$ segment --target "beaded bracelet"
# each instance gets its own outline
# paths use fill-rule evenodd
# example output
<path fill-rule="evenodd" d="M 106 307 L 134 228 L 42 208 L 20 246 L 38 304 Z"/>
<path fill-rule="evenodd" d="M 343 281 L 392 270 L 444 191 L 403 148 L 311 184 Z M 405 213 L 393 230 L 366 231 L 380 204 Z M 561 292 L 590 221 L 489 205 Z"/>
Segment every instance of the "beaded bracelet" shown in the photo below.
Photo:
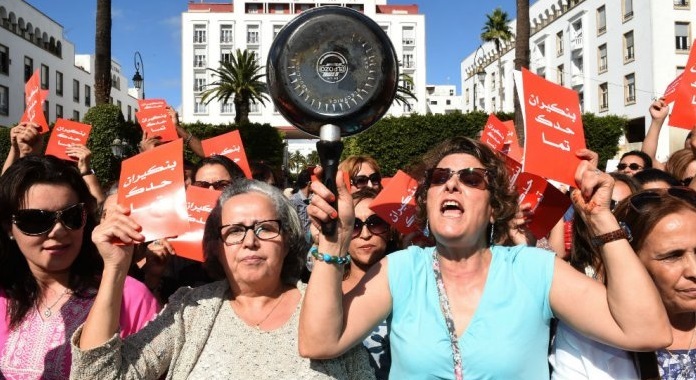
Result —
<path fill-rule="evenodd" d="M 312 256 L 317 260 L 325 262 L 330 264 L 343 265 L 350 263 L 351 259 L 350 255 L 342 256 L 334 256 L 327 254 L 319 253 L 317 246 L 312 246 L 309 251 Z"/>

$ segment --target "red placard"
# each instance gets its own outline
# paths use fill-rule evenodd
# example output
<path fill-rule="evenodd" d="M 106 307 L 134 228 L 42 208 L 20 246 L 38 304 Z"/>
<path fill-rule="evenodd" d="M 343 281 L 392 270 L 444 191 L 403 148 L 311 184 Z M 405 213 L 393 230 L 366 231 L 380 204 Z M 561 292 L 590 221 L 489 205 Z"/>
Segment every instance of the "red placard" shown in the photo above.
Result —
<path fill-rule="evenodd" d="M 523 170 L 547 178 L 553 179 L 566 184 L 575 184 L 575 171 L 580 161 L 575 152 L 586 147 L 578 97 L 577 92 L 546 80 L 523 68 L 522 72 L 523 90 L 524 95 L 521 100 L 524 104 L 525 110 L 525 155 L 523 165 Z"/>
<path fill-rule="evenodd" d="M 669 125 L 680 128 L 691 130 L 696 124 L 696 53 L 694 49 L 691 49 L 687 64 L 683 72 L 677 80 L 673 81 L 667 91 L 673 87 L 677 89 L 667 94 L 669 99 L 675 101 L 669 119 Z"/>
<path fill-rule="evenodd" d="M 123 161 L 118 190 L 118 203 L 130 209 L 130 216 L 142 226 L 142 233 L 148 241 L 168 237 L 177 236 L 189 230 L 183 164 L 183 142 L 180 138 L 170 143 L 161 145 Z"/>
<path fill-rule="evenodd" d="M 507 126 L 508 134 L 503 148 L 503 152 L 515 160 L 521 163 L 524 162 L 524 152 L 523 148 L 519 144 L 519 139 L 514 125 L 514 121 L 510 120 L 502 123 Z"/>
<path fill-rule="evenodd" d="M 218 136 L 201 141 L 202 146 L 205 156 L 208 157 L 214 155 L 222 155 L 227 157 L 234 161 L 243 171 L 246 177 L 250 179 L 252 178 L 251 172 L 243 144 L 239 131 L 235 130 Z"/>
<path fill-rule="evenodd" d="M 679 86 L 683 77 L 683 73 L 677 76 L 667 87 L 663 96 L 665 103 L 669 104 L 670 103 L 676 100 L 678 93 Z"/>
<path fill-rule="evenodd" d="M 522 171 L 522 164 L 508 156 L 504 156 L 505 164 L 508 174 L 510 182 L 510 186 L 511 188 L 515 186 L 515 182 L 518 176 Z"/>
<path fill-rule="evenodd" d="M 504 145 L 508 139 L 508 126 L 504 124 L 493 114 L 490 114 L 485 126 L 482 132 L 480 140 L 492 149 L 496 151 L 503 152 Z"/>
<path fill-rule="evenodd" d="M 138 102 L 139 111 L 154 109 L 161 108 L 166 108 L 167 106 L 167 102 L 163 99 L 139 99 Z"/>
<path fill-rule="evenodd" d="M 523 172 L 518 175 L 516 182 L 516 188 L 519 195 L 518 202 L 521 204 L 527 203 L 531 204 L 531 210 L 532 216 L 528 226 L 533 235 L 538 239 L 547 236 L 550 231 L 561 218 L 571 205 L 571 199 L 557 189 L 542 177 L 529 173 Z"/>
<path fill-rule="evenodd" d="M 37 124 L 40 128 L 39 131 L 40 135 L 49 131 L 48 125 L 42 107 L 44 102 L 48 96 L 48 91 L 40 89 L 40 76 L 39 69 L 37 69 L 25 85 L 25 101 L 26 109 L 20 121 L 24 123 L 28 122 Z"/>
<path fill-rule="evenodd" d="M 221 192 L 219 191 L 193 186 L 189 186 L 186 191 L 187 206 L 189 226 L 189 230 L 175 238 L 168 239 L 177 255 L 182 257 L 201 262 L 205 261 L 202 241 L 204 232 L 205 224 L 218 199 Z"/>
<path fill-rule="evenodd" d="M 388 182 L 384 188 L 372 202 L 370 207 L 375 213 L 394 227 L 401 233 L 405 235 L 419 230 L 415 222 L 416 216 L 416 210 L 415 195 L 418 185 L 417 181 L 404 172 L 399 170 Z"/>
<path fill-rule="evenodd" d="M 178 137 L 174 123 L 171 118 L 168 109 L 164 108 L 154 108 L 152 109 L 142 110 L 136 113 L 136 117 L 144 133 L 148 137 L 160 137 L 160 141 L 165 142 L 176 140 Z"/>
<path fill-rule="evenodd" d="M 77 161 L 77 159 L 69 156 L 66 153 L 66 148 L 71 145 L 86 145 L 91 129 L 91 125 L 81 123 L 60 118 L 57 119 L 47 145 L 45 154 L 54 156 L 66 160 Z"/>

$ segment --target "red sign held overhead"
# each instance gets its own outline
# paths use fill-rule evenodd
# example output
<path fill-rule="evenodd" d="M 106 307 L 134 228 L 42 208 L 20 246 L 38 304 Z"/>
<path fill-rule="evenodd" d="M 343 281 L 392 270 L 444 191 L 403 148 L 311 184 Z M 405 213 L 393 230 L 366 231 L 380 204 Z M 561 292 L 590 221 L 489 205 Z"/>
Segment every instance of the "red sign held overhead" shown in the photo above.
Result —
<path fill-rule="evenodd" d="M 56 122 L 48 142 L 45 154 L 54 156 L 66 160 L 77 161 L 77 159 L 69 156 L 66 153 L 66 148 L 72 145 L 86 145 L 91 129 L 90 125 L 59 118 Z"/>
<path fill-rule="evenodd" d="M 691 130 L 696 124 L 696 53 L 694 49 L 691 49 L 687 64 L 682 74 L 673 81 L 668 87 L 665 93 L 665 101 L 668 103 L 674 100 L 674 104 L 669 119 L 669 125 L 680 128 Z"/>
<path fill-rule="evenodd" d="M 373 201 L 370 207 L 376 214 L 389 223 L 401 233 L 405 235 L 419 230 L 416 221 L 416 208 L 415 195 L 418 185 L 417 181 L 404 172 L 399 170 L 389 181 L 383 189 Z"/>
<path fill-rule="evenodd" d="M 43 104 L 48 96 L 48 90 L 42 90 L 40 86 L 40 74 L 38 68 L 29 80 L 25 85 L 25 101 L 26 109 L 20 121 L 24 123 L 35 123 L 40 127 L 39 131 L 40 135 L 49 131 L 48 125 L 43 110 Z"/>
<path fill-rule="evenodd" d="M 218 136 L 201 141 L 202 146 L 205 156 L 208 157 L 214 155 L 222 155 L 227 157 L 234 161 L 242 170 L 247 178 L 251 179 L 252 177 L 250 168 L 240 134 L 238 130 L 236 130 Z"/>
<path fill-rule="evenodd" d="M 153 108 L 149 109 L 141 110 L 136 113 L 136 117 L 144 133 L 148 137 L 160 137 L 160 141 L 165 142 L 176 140 L 178 136 L 175 125 L 171 117 L 167 108 Z"/>

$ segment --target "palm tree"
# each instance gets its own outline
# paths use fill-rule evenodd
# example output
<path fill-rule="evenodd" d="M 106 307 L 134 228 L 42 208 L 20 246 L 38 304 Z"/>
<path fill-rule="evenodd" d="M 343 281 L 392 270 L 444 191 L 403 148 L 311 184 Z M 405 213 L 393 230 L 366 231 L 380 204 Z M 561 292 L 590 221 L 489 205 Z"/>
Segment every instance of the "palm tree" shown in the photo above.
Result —
<path fill-rule="evenodd" d="M 503 93 L 502 82 L 502 77 L 503 73 L 502 66 L 502 44 L 511 40 L 514 36 L 509 25 L 510 21 L 507 13 L 500 8 L 496 8 L 491 14 L 486 15 L 487 20 L 482 29 L 481 38 L 484 42 L 494 42 L 498 56 L 498 76 L 500 85 L 498 87 L 498 99 L 499 109 L 502 110 L 502 97 Z"/>
<path fill-rule="evenodd" d="M 96 22 L 95 45 L 95 71 L 94 88 L 96 104 L 108 104 L 110 100 L 111 82 L 111 27 L 112 23 L 111 16 L 111 0 L 97 0 Z"/>
<path fill-rule="evenodd" d="M 216 81 L 206 87 L 211 87 L 202 93 L 202 99 L 206 104 L 215 99 L 225 103 L 234 96 L 233 100 L 235 108 L 235 123 L 249 123 L 250 102 L 265 105 L 267 98 L 267 84 L 261 80 L 266 76 L 262 71 L 264 67 L 259 65 L 258 58 L 255 53 L 245 50 L 237 49 L 235 54 L 231 57 L 230 61 L 220 61 L 220 69 L 207 68 L 217 77 Z"/>
<path fill-rule="evenodd" d="M 317 151 L 313 151 L 309 153 L 309 154 L 306 158 L 308 167 L 309 166 L 316 166 L 320 164 L 320 161 L 319 156 Z"/>
<path fill-rule="evenodd" d="M 307 166 L 307 161 L 305 157 L 301 154 L 299 150 L 294 151 L 296 152 L 290 154 L 288 161 L 288 167 L 293 173 L 297 173 L 305 167 Z"/>
<path fill-rule="evenodd" d="M 408 104 L 410 105 L 410 100 L 416 101 L 417 103 L 418 99 L 413 92 L 414 84 L 413 76 L 412 78 L 409 74 L 401 73 L 399 75 L 400 80 L 396 90 L 396 93 L 393 101 L 402 106 Z"/>
<path fill-rule="evenodd" d="M 521 70 L 522 67 L 529 68 L 529 45 L 530 33 L 529 10 L 529 0 L 516 0 L 517 17 L 516 26 L 515 55 L 514 64 L 515 70 Z M 514 95 L 515 113 L 515 126 L 520 143 L 523 147 L 525 140 L 523 120 L 519 98 L 516 91 L 513 91 Z"/>

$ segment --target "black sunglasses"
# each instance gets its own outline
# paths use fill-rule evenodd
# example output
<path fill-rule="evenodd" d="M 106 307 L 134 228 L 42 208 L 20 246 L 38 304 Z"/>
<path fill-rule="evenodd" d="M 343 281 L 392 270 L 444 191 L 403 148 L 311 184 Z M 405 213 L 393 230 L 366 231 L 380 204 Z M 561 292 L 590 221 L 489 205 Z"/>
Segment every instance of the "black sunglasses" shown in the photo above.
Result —
<path fill-rule="evenodd" d="M 623 163 L 621 163 L 617 165 L 617 169 L 620 170 L 624 170 L 628 167 L 630 169 L 635 171 L 643 168 L 644 167 L 636 163 L 627 164 Z"/>
<path fill-rule="evenodd" d="M 649 190 L 637 193 L 629 198 L 629 204 L 633 210 L 639 213 L 643 213 L 645 206 L 651 203 L 660 202 L 666 194 L 676 198 L 684 200 L 696 206 L 696 191 L 687 187 L 671 187 L 663 191 Z"/>
<path fill-rule="evenodd" d="M 467 168 L 457 171 L 447 168 L 434 168 L 427 171 L 428 187 L 435 185 L 443 185 L 456 173 L 460 182 L 468 187 L 475 188 L 481 190 L 486 190 L 488 186 L 487 178 L 489 174 L 489 170 L 482 168 Z"/>
<path fill-rule="evenodd" d="M 77 230 L 83 227 L 86 222 L 86 212 L 84 203 L 78 203 L 57 211 L 50 211 L 38 209 L 27 209 L 19 210 L 12 215 L 12 222 L 23 234 L 31 236 L 36 236 L 45 234 L 52 230 L 58 221 L 66 228 L 70 230 Z"/>
<path fill-rule="evenodd" d="M 374 214 L 366 218 L 365 221 L 355 217 L 354 223 L 354 227 L 351 238 L 353 239 L 359 236 L 362 232 L 363 226 L 366 226 L 369 232 L 373 234 L 378 235 L 386 233 L 389 229 L 390 225 L 376 214 Z"/>
<path fill-rule="evenodd" d="M 361 189 L 368 185 L 368 181 L 373 185 L 381 185 L 381 175 L 378 173 L 374 173 L 368 176 L 360 175 L 351 178 L 351 185 L 359 189 Z"/>
<path fill-rule="evenodd" d="M 231 181 L 227 180 L 219 180 L 214 182 L 200 181 L 196 181 L 191 184 L 194 186 L 204 188 L 210 188 L 211 186 L 216 190 L 220 191 L 222 190 L 231 184 Z"/>

